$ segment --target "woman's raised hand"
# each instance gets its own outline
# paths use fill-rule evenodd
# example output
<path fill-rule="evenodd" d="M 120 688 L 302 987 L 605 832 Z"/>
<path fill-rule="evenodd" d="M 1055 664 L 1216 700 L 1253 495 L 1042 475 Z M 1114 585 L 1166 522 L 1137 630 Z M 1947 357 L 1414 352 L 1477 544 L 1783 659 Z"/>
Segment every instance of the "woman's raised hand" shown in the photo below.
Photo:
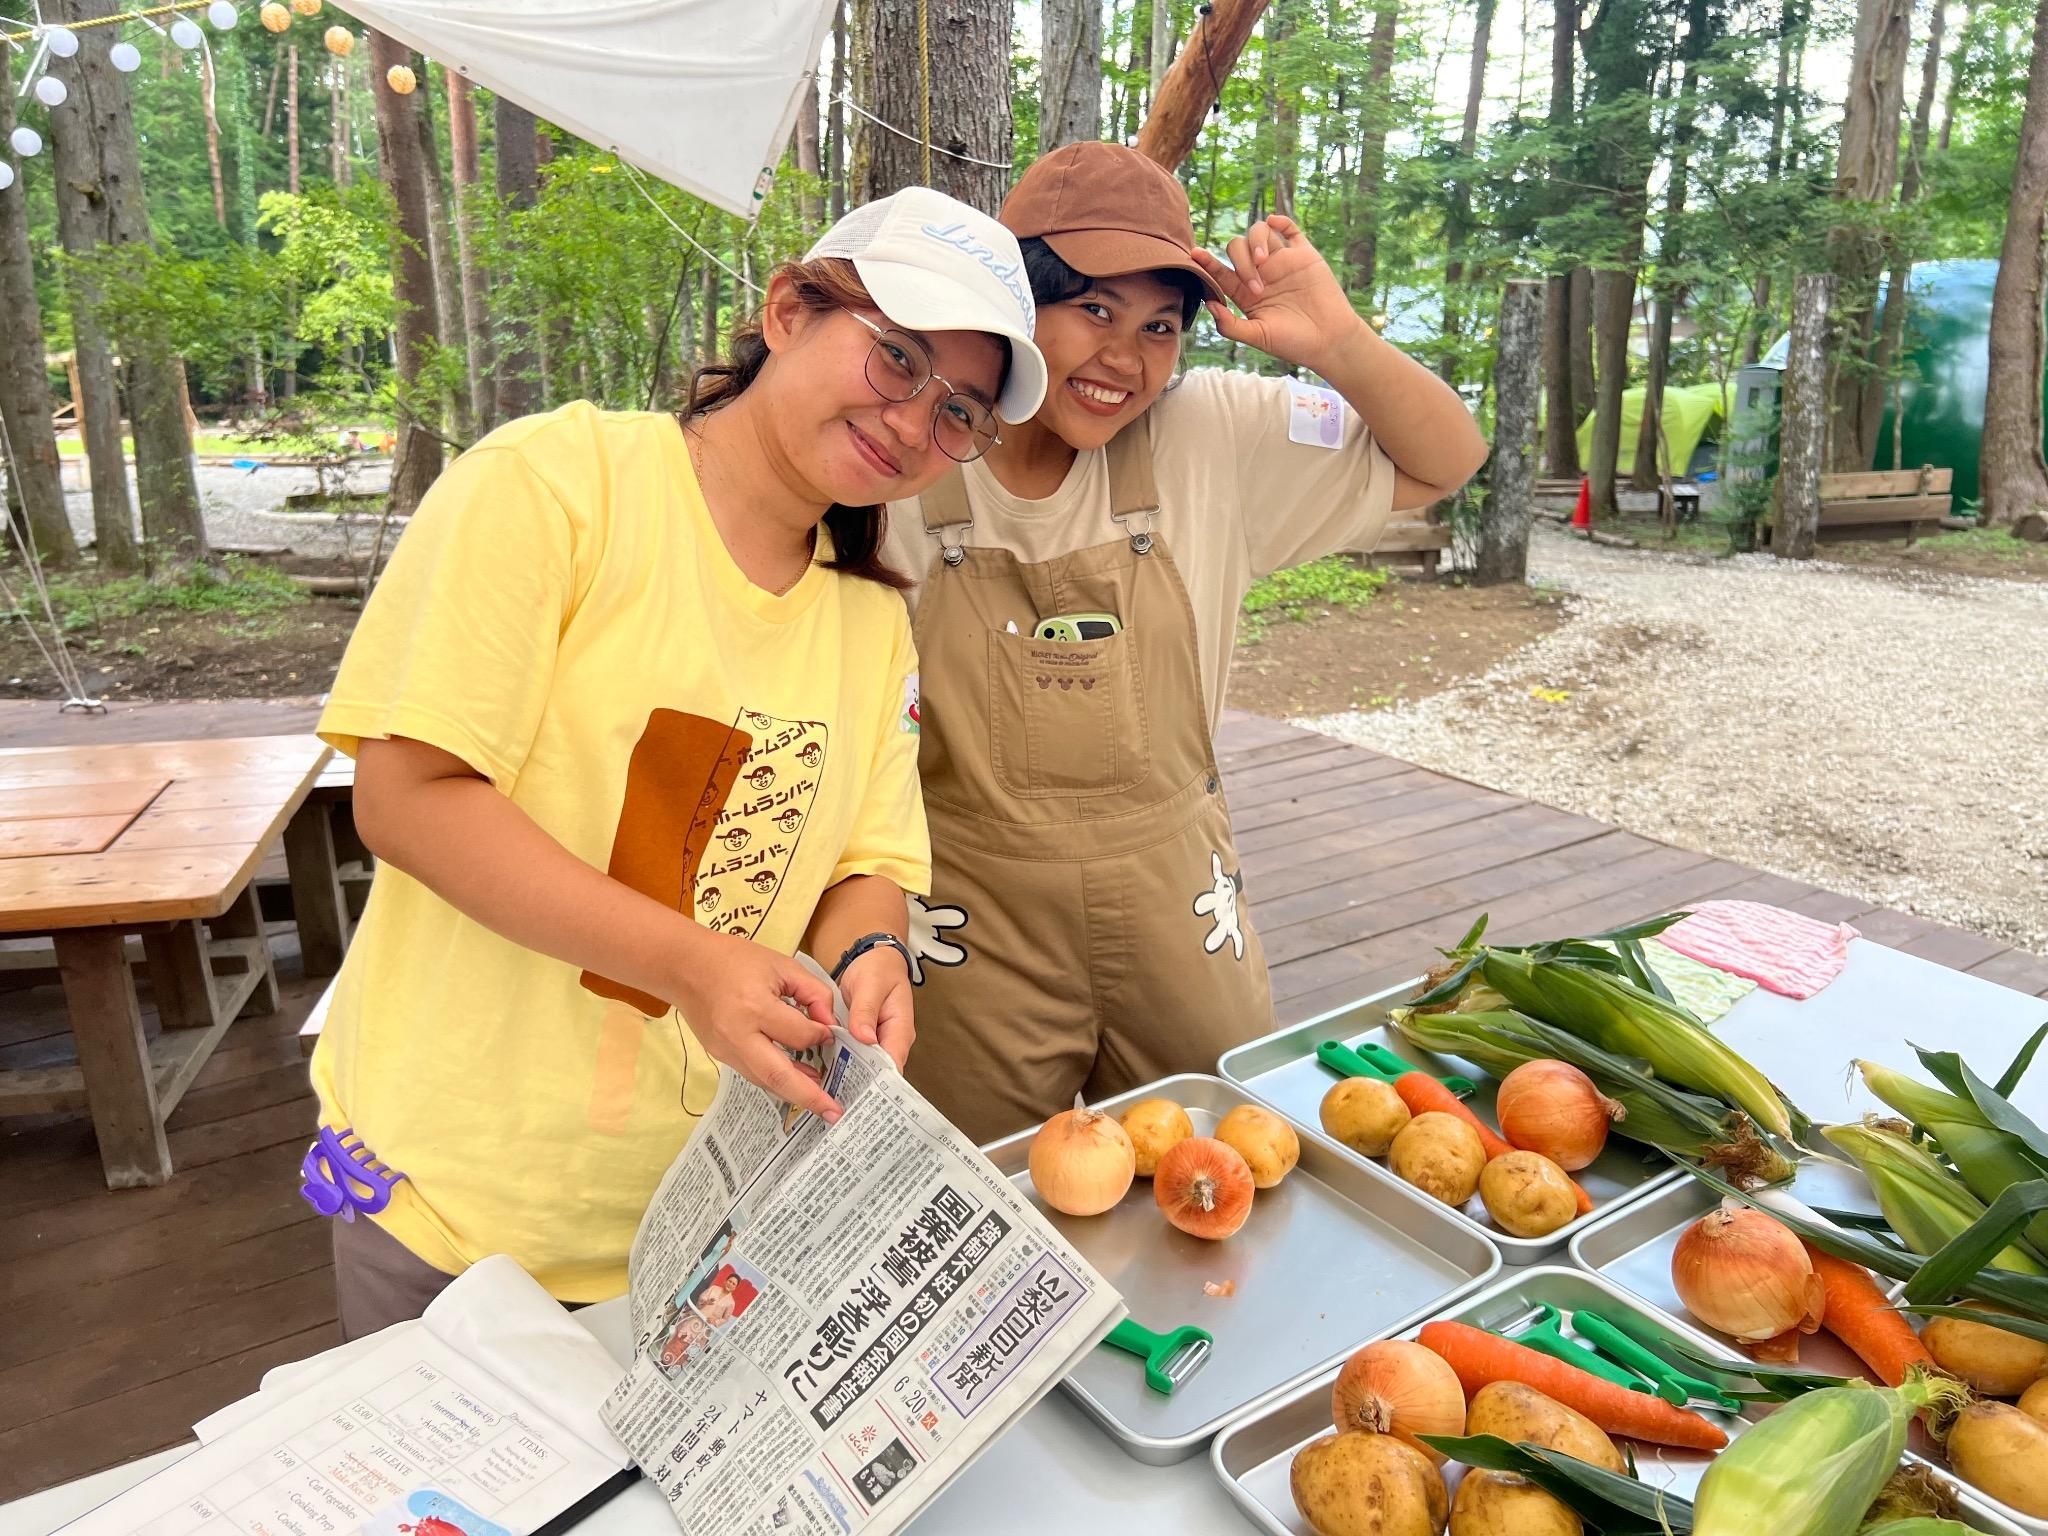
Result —
<path fill-rule="evenodd" d="M 678 958 L 672 997 L 692 1031 L 712 1057 L 784 1101 L 815 1113 L 830 1124 L 843 1112 L 812 1074 L 792 1060 L 788 1052 L 808 1050 L 830 1038 L 833 1016 L 830 987 L 791 958 L 738 936 L 714 933 L 691 921 L 685 949 Z"/>
<path fill-rule="evenodd" d="M 1226 261 L 1199 247 L 1192 252 L 1195 260 L 1228 298 L 1229 306 L 1210 300 L 1206 306 L 1224 338 L 1257 348 L 1285 362 L 1327 373 L 1319 363 L 1363 324 L 1328 263 L 1293 219 L 1276 213 L 1229 242 Z"/>

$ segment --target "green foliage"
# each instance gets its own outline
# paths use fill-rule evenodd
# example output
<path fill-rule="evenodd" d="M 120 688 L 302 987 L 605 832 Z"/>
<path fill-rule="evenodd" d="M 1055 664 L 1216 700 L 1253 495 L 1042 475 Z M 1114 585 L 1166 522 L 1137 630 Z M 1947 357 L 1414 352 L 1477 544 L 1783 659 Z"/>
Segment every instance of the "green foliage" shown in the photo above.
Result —
<path fill-rule="evenodd" d="M 150 579 L 139 576 L 100 581 L 81 575 L 50 580 L 49 592 L 59 623 L 69 633 L 89 633 L 111 620 L 158 612 L 209 613 L 231 619 L 254 620 L 308 601 L 305 592 L 287 575 L 237 557 L 228 557 L 223 575 L 196 568 L 173 579 Z M 21 618 L 19 610 L 5 617 Z"/>
<path fill-rule="evenodd" d="M 1264 576 L 1252 584 L 1242 606 L 1238 637 L 1245 643 L 1259 639 L 1273 623 L 1306 620 L 1336 606 L 1354 610 L 1371 602 L 1392 577 L 1386 569 L 1362 567 L 1346 556 L 1334 555 Z"/>

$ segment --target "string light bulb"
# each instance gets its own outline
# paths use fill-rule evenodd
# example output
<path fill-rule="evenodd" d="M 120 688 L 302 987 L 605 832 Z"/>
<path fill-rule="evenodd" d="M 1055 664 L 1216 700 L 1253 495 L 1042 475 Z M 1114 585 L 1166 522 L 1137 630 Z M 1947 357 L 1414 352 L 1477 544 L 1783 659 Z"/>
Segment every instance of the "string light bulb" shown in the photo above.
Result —
<path fill-rule="evenodd" d="M 182 16 L 172 23 L 170 30 L 171 39 L 179 47 L 188 51 L 199 48 L 204 42 L 203 34 L 198 26 L 188 18 Z"/>
<path fill-rule="evenodd" d="M 60 58 L 71 58 L 77 54 L 80 44 L 76 34 L 66 27 L 57 26 L 48 28 L 43 34 L 43 40 L 51 54 Z"/>
<path fill-rule="evenodd" d="M 291 26 L 291 14 L 287 7 L 278 0 L 268 0 L 259 9 L 259 20 L 264 28 L 273 33 L 282 33 Z"/>
<path fill-rule="evenodd" d="M 24 158 L 31 158 L 39 154 L 43 146 L 43 139 L 33 128 L 23 125 L 15 127 L 10 136 L 10 142 L 15 152 Z"/>
<path fill-rule="evenodd" d="M 132 73 L 139 68 L 142 61 L 139 50 L 131 43 L 124 41 L 114 43 L 109 52 L 109 61 L 115 69 L 123 73 Z"/>
<path fill-rule="evenodd" d="M 239 12 L 231 0 L 211 0 L 206 11 L 208 21 L 216 30 L 227 31 L 235 27 L 239 18 Z"/>
<path fill-rule="evenodd" d="M 321 0 L 291 0 L 291 10 L 299 16 L 310 17 L 317 15 L 321 9 Z"/>
<path fill-rule="evenodd" d="M 59 107 L 68 99 L 68 89 L 62 80 L 46 74 L 36 80 L 34 91 L 37 100 L 47 107 Z"/>
<path fill-rule="evenodd" d="M 328 28 L 324 36 L 324 44 L 328 51 L 336 56 L 346 58 L 351 54 L 355 45 L 355 39 L 348 29 L 342 26 L 337 25 Z"/>
<path fill-rule="evenodd" d="M 408 66 L 401 64 L 392 66 L 387 72 L 386 79 L 387 84 L 394 93 L 401 96 L 412 94 L 416 88 L 417 80 L 414 71 Z"/>

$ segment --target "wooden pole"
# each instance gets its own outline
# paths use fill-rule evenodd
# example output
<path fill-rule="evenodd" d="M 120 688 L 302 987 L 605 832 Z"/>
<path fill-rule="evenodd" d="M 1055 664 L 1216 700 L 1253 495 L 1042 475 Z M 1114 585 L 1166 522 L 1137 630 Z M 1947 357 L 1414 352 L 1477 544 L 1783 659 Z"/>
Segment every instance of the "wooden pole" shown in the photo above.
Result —
<path fill-rule="evenodd" d="M 1538 448 L 1537 416 L 1541 387 L 1543 350 L 1544 282 L 1516 280 L 1505 285 L 1496 335 L 1495 391 L 1496 417 L 1489 491 L 1481 515 L 1474 581 L 1478 585 L 1525 582 Z"/>
<path fill-rule="evenodd" d="M 1266 9 L 1268 0 L 1214 0 L 1213 6 L 1201 17 L 1159 88 L 1138 138 L 1138 150 L 1170 171 L 1176 170 L 1193 148 L 1208 114 L 1218 99 L 1241 52 Z"/>
<path fill-rule="evenodd" d="M 1787 363 L 1783 376 L 1781 446 L 1777 509 L 1772 539 L 1773 552 L 1782 559 L 1810 559 L 1816 551 L 1820 506 L 1820 477 L 1826 448 L 1828 397 L 1826 341 L 1835 280 L 1833 274 L 1806 274 L 1795 278 L 1792 325 Z"/>

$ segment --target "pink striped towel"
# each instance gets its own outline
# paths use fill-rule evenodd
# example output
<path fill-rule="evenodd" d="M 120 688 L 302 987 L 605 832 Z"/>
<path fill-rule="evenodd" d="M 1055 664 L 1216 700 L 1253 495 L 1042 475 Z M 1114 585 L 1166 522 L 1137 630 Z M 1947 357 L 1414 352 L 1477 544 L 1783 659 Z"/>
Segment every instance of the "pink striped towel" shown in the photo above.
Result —
<path fill-rule="evenodd" d="M 1746 901 L 1708 901 L 1694 908 L 1690 916 L 1657 935 L 1664 945 L 1705 964 L 1754 981 L 1773 991 L 1797 999 L 1810 998 L 1828 985 L 1845 966 L 1848 941 L 1859 934 L 1848 924 L 1823 922 L 1776 906 Z"/>

